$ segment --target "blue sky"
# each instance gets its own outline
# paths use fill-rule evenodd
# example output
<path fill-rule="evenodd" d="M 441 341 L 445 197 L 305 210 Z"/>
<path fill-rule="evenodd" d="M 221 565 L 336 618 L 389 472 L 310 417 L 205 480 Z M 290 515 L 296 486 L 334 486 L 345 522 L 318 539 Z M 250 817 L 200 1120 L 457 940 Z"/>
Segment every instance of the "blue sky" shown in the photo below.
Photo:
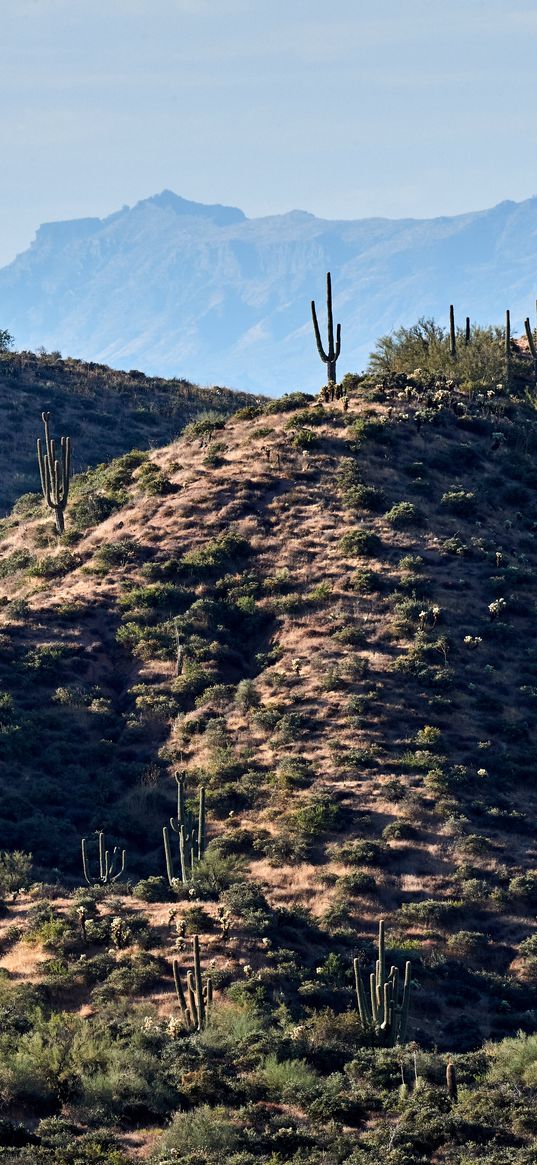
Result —
<path fill-rule="evenodd" d="M 255 0 L 2 0 L 0 39 L 0 175 L 0 264 L 27 247 L 41 221 L 106 214 L 167 187 L 190 199 L 239 205 L 250 217 L 303 208 L 324 217 L 429 217 L 487 207 L 507 198 L 519 200 L 537 193 L 535 150 L 537 6 L 529 0 L 380 0 L 376 3 L 353 0 Z"/>

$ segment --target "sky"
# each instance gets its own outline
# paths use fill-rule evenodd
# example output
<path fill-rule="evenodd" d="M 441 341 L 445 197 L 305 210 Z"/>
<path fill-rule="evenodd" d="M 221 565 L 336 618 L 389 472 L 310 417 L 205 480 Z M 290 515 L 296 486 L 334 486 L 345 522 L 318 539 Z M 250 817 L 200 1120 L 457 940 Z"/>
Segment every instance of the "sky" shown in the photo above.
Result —
<path fill-rule="evenodd" d="M 325 218 L 434 217 L 485 208 L 506 199 L 522 200 L 537 193 L 535 150 L 537 4 L 532 0 L 375 0 L 142 0 L 1 0 L 0 45 L 0 266 L 28 246 L 42 221 L 105 215 L 168 187 L 185 198 L 240 206 L 250 218 L 302 208 Z"/>

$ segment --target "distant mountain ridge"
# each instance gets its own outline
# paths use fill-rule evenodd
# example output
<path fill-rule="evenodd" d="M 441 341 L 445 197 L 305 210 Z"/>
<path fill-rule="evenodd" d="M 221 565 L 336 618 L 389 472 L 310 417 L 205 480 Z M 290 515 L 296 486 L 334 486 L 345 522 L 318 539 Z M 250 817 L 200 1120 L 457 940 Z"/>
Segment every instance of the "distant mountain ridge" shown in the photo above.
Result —
<path fill-rule="evenodd" d="M 341 371 L 362 369 L 377 336 L 427 314 L 444 320 L 453 301 L 461 319 L 468 314 L 477 322 L 499 322 L 508 306 L 516 328 L 533 309 L 537 287 L 537 196 L 520 203 L 506 201 L 489 210 L 427 220 L 401 219 L 323 220 L 303 211 L 249 220 L 239 208 L 190 202 L 168 190 L 105 217 L 43 224 L 29 249 L 0 271 L 0 325 L 13 332 L 19 349 L 43 347 L 128 370 L 137 367 L 152 375 L 171 376 L 277 394 L 294 388 L 317 389 L 323 381 L 323 369 L 317 357 L 309 313 L 309 300 L 315 297 L 324 323 L 324 272 L 333 271 L 334 310 L 343 332 Z"/>

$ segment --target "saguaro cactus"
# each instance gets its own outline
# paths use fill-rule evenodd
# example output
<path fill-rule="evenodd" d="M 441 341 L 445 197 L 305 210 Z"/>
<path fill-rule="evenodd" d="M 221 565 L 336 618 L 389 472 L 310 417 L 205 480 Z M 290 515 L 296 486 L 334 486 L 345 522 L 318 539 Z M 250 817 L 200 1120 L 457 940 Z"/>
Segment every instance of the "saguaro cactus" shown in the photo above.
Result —
<path fill-rule="evenodd" d="M 212 979 L 208 975 L 203 982 L 200 953 L 199 935 L 194 935 L 192 941 L 193 949 L 194 971 L 189 970 L 186 975 L 186 994 L 182 985 L 178 961 L 174 959 L 172 964 L 175 987 L 178 1000 L 186 1025 L 190 1029 L 201 1031 L 207 1024 L 213 997 Z"/>
<path fill-rule="evenodd" d="M 411 981 L 411 962 L 406 962 L 403 984 L 400 986 L 399 968 L 392 966 L 388 977 L 385 971 L 385 929 L 384 920 L 379 920 L 378 955 L 375 970 L 370 976 L 370 1000 L 368 1001 L 359 969 L 359 959 L 354 960 L 355 981 L 357 1002 L 361 1026 L 364 1031 L 370 1033 L 373 1039 L 382 1044 L 394 1045 L 405 1043 L 408 1021 Z"/>
<path fill-rule="evenodd" d="M 458 1088 L 456 1070 L 454 1065 L 450 1060 L 446 1067 L 446 1085 L 449 1096 L 453 1104 L 458 1102 Z"/>
<path fill-rule="evenodd" d="M 506 310 L 505 341 L 506 380 L 508 385 L 509 384 L 511 369 L 511 330 L 510 311 Z"/>
<path fill-rule="evenodd" d="M 118 846 L 113 847 L 112 855 L 105 847 L 104 833 L 100 830 L 97 835 L 98 843 L 99 873 L 97 877 L 91 877 L 90 873 L 86 838 L 82 838 L 81 845 L 84 878 L 89 885 L 95 885 L 96 883 L 109 884 L 118 880 L 123 874 L 125 868 L 126 850 L 120 850 Z M 120 868 L 116 870 L 117 859 L 120 854 Z"/>
<path fill-rule="evenodd" d="M 319 354 L 323 362 L 327 364 L 328 384 L 336 384 L 336 363 L 339 357 L 341 348 L 341 325 L 337 323 L 336 336 L 336 343 L 334 347 L 334 334 L 332 304 L 331 276 L 328 272 L 326 277 L 327 287 L 327 310 L 328 332 L 328 352 L 325 352 L 322 344 L 314 300 L 311 301 L 311 311 L 316 341 Z"/>
<path fill-rule="evenodd" d="M 42 418 L 44 426 L 44 434 L 45 448 L 43 449 L 41 437 L 37 439 L 37 454 L 43 495 L 47 504 L 54 512 L 56 529 L 57 533 L 61 535 L 64 530 L 64 514 L 68 499 L 71 462 L 71 438 L 62 436 L 60 443 L 61 455 L 57 458 L 56 443 L 50 436 L 49 420 L 50 414 L 43 411 Z"/>
<path fill-rule="evenodd" d="M 534 335 L 531 326 L 529 316 L 525 321 L 524 325 L 530 353 L 533 360 L 534 378 L 537 383 L 537 350 Z"/>
<path fill-rule="evenodd" d="M 456 359 L 457 354 L 456 343 L 456 334 L 454 310 L 454 306 L 450 305 L 449 313 L 450 317 L 450 323 L 449 327 L 450 335 L 450 355 L 452 359 Z"/>
<path fill-rule="evenodd" d="M 192 879 L 195 863 L 203 857 L 206 846 L 206 813 L 205 788 L 201 786 L 199 792 L 199 804 L 196 822 L 187 809 L 187 794 L 186 779 L 183 774 L 175 774 L 177 789 L 177 818 L 170 818 L 170 827 L 178 836 L 179 862 L 179 872 L 180 880 L 184 886 Z M 172 886 L 175 879 L 168 826 L 163 826 L 163 838 L 167 872 L 169 882 Z"/>

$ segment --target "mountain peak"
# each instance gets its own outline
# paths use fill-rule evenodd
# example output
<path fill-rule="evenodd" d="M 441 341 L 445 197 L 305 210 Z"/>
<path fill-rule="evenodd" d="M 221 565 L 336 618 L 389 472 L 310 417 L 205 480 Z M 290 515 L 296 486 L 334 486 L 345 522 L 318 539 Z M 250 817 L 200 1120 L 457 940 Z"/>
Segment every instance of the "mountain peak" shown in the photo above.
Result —
<path fill-rule="evenodd" d="M 185 199 L 167 188 L 163 191 L 137 203 L 137 207 L 151 206 L 164 210 L 171 210 L 175 215 L 188 217 L 209 219 L 221 226 L 230 225 L 247 220 L 244 212 L 238 208 L 217 204 L 205 204 Z"/>

